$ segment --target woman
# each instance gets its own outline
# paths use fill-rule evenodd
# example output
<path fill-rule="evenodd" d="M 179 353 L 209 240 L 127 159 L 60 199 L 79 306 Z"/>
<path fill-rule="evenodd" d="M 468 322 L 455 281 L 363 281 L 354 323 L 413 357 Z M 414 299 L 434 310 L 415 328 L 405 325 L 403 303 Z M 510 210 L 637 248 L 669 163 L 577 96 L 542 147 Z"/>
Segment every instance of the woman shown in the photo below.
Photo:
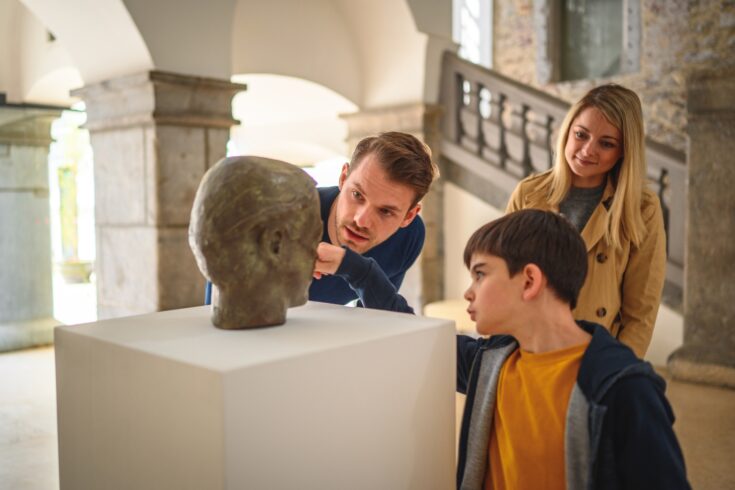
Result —
<path fill-rule="evenodd" d="M 593 321 L 603 325 L 622 342 L 632 348 L 638 357 L 643 358 L 650 343 L 664 283 L 666 259 L 665 235 L 661 207 L 657 196 L 645 186 L 646 169 L 642 112 L 639 97 L 632 91 L 619 85 L 609 84 L 592 89 L 569 110 L 559 130 L 554 167 L 548 171 L 522 180 L 513 193 L 507 208 L 508 212 L 525 208 L 551 209 L 566 215 L 580 231 L 587 247 L 588 274 L 574 311 L 575 318 Z"/>

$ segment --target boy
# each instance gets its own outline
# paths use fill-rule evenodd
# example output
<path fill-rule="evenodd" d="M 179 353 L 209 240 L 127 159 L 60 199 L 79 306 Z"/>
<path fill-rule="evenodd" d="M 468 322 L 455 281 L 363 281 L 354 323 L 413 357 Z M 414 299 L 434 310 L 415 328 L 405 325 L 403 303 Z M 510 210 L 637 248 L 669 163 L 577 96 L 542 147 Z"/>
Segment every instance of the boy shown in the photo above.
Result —
<path fill-rule="evenodd" d="M 467 395 L 460 438 L 457 484 L 460 489 L 523 489 L 560 488 L 575 489 L 690 488 L 686 478 L 683 457 L 672 428 L 674 416 L 664 394 L 665 382 L 627 347 L 616 341 L 602 326 L 583 321 L 575 322 L 571 313 L 586 275 L 586 249 L 580 235 L 566 219 L 552 212 L 529 209 L 511 213 L 476 230 L 465 248 L 464 259 L 473 279 L 464 297 L 469 301 L 468 311 L 480 334 L 493 336 L 484 340 L 457 336 L 457 390 Z"/>

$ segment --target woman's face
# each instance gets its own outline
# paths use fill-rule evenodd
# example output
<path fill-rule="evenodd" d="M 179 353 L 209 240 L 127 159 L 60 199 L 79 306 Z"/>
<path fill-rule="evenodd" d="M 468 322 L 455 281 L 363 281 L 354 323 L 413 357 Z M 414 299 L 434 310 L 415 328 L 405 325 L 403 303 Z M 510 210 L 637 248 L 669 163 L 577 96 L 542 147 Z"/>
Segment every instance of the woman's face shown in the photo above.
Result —
<path fill-rule="evenodd" d="M 596 107 L 588 107 L 579 113 L 570 126 L 564 152 L 566 161 L 573 173 L 572 186 L 577 187 L 597 187 L 603 183 L 606 175 L 623 155 L 623 140 L 621 132 L 610 123 Z"/>

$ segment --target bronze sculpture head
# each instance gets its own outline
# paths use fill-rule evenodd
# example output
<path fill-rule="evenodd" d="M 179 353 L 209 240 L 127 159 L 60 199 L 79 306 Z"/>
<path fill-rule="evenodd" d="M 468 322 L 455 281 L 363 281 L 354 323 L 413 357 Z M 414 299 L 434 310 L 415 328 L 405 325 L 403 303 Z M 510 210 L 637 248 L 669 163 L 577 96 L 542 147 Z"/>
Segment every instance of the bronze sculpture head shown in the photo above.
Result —
<path fill-rule="evenodd" d="M 225 158 L 209 169 L 202 179 L 193 204 L 189 229 L 189 243 L 201 272 L 213 284 L 212 307 L 212 324 L 223 329 L 237 329 L 281 324 L 285 322 L 287 308 L 304 304 L 307 300 L 318 243 L 322 235 L 318 193 L 311 177 L 298 167 L 281 161 L 261 157 L 246 156 Z"/>

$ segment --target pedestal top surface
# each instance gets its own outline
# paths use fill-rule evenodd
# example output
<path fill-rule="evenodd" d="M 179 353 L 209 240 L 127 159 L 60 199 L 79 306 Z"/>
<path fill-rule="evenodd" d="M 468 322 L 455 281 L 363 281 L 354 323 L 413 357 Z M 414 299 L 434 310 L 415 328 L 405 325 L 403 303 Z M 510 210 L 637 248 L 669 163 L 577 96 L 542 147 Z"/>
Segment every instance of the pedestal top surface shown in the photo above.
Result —
<path fill-rule="evenodd" d="M 112 319 L 86 324 L 58 327 L 57 335 L 79 335 L 131 349 L 217 371 L 227 371 L 280 360 L 416 332 L 422 330 L 440 328 L 454 329 L 452 321 L 369 309 L 347 307 L 309 301 L 305 306 L 288 309 L 286 324 L 278 326 L 239 330 L 224 330 L 214 327 L 210 321 L 210 306 L 205 306 L 159 312 L 145 315 Z"/>

